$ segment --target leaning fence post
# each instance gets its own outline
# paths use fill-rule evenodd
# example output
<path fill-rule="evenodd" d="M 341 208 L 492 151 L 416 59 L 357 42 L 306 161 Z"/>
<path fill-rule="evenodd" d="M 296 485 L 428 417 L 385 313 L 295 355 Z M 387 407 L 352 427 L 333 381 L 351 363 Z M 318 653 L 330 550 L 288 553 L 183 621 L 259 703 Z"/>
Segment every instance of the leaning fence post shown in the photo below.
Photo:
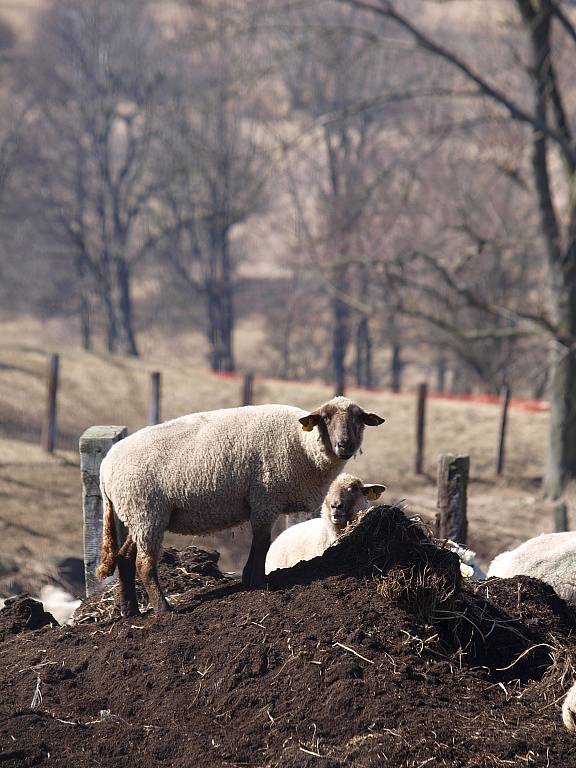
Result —
<path fill-rule="evenodd" d="M 161 395 L 161 373 L 156 371 L 150 374 L 150 396 L 148 414 L 148 425 L 154 425 L 160 423 L 161 419 L 161 411 L 160 407 Z"/>
<path fill-rule="evenodd" d="M 417 419 L 416 442 L 415 474 L 423 474 L 424 443 L 425 435 L 425 419 L 427 390 L 428 388 L 426 383 L 422 383 L 418 385 L 417 404 Z"/>
<path fill-rule="evenodd" d="M 496 473 L 499 477 L 502 473 L 504 465 L 505 449 L 505 444 L 507 424 L 508 411 L 510 399 L 510 389 L 508 386 L 504 386 L 501 395 L 501 414 L 499 436 L 498 451 Z"/>
<path fill-rule="evenodd" d="M 244 374 L 243 384 L 242 405 L 244 406 L 253 405 L 253 393 L 254 373 L 251 371 L 249 371 Z"/>
<path fill-rule="evenodd" d="M 56 444 L 57 426 L 57 394 L 58 386 L 59 354 L 51 354 L 48 359 L 46 401 L 46 407 L 44 420 L 42 430 L 42 446 L 45 451 L 49 453 L 53 452 Z"/>
<path fill-rule="evenodd" d="M 123 426 L 94 426 L 87 429 L 82 435 L 79 442 L 81 471 L 83 490 L 82 497 L 84 532 L 84 560 L 86 597 L 90 596 L 98 590 L 95 572 L 98 563 L 102 533 L 102 501 L 99 483 L 100 464 L 112 445 L 127 436 L 127 428 Z M 119 536 L 119 544 L 125 537 L 125 532 L 121 523 L 117 520 L 117 525 Z"/>
<path fill-rule="evenodd" d="M 455 456 L 451 454 L 444 454 L 439 457 L 438 463 L 437 490 L 437 510 L 435 532 L 437 539 L 450 539 L 462 544 L 466 544 L 467 532 L 467 490 L 469 475 L 470 460 L 468 456 Z"/>

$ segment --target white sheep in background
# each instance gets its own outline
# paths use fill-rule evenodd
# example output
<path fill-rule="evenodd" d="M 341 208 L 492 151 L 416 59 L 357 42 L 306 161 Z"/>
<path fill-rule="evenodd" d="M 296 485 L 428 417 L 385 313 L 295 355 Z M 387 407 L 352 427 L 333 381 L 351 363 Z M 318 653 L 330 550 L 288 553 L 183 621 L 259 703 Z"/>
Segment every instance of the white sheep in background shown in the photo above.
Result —
<path fill-rule="evenodd" d="M 39 599 L 43 604 L 45 611 L 52 614 L 59 624 L 67 624 L 71 623 L 73 614 L 80 605 L 82 601 L 75 598 L 69 593 L 61 587 L 48 584 L 41 588 Z"/>
<path fill-rule="evenodd" d="M 562 708 L 562 718 L 565 726 L 568 730 L 573 732 L 576 731 L 576 683 L 574 683 L 568 692 L 564 700 Z"/>
<path fill-rule="evenodd" d="M 576 603 L 576 532 L 565 532 L 561 533 L 544 534 L 528 540 L 514 549 L 498 555 L 490 564 L 487 577 L 509 578 L 518 575 L 524 575 L 534 577 L 552 586 L 558 595 L 569 602 Z"/>
<path fill-rule="evenodd" d="M 99 578 L 109 577 L 118 563 L 122 615 L 135 615 L 139 613 L 135 589 L 135 565 L 145 586 L 152 604 L 158 613 L 169 609 L 158 580 L 157 563 L 165 531 L 199 535 L 228 528 L 250 520 L 253 536 L 251 551 L 243 573 L 244 584 L 251 588 L 265 585 L 265 559 L 270 543 L 271 527 L 281 513 L 312 512 L 319 508 L 330 485 L 349 459 L 360 450 L 365 426 L 377 426 L 385 420 L 344 397 L 336 397 L 310 413 L 294 407 L 282 405 L 261 405 L 197 413 L 142 429 L 114 445 L 102 462 L 100 476 L 104 513 L 101 564 L 97 571 Z M 119 551 L 113 512 L 127 527 L 129 536 Z"/>
<path fill-rule="evenodd" d="M 267 574 L 277 569 L 288 568 L 303 560 L 309 560 L 320 555 L 334 542 L 350 522 L 354 521 L 359 511 L 369 506 L 368 500 L 375 500 L 386 490 L 384 485 L 364 485 L 360 479 L 348 474 L 340 474 L 332 483 L 322 505 L 320 517 L 302 522 L 286 529 L 272 542 L 266 558 L 265 569 Z"/>

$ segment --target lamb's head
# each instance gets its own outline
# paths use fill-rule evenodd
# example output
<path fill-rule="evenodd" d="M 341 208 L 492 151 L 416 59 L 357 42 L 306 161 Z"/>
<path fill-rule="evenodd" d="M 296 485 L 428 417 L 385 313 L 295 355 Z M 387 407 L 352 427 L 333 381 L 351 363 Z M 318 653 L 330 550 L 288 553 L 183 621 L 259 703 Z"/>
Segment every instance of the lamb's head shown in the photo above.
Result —
<path fill-rule="evenodd" d="M 361 509 L 365 508 L 367 500 L 376 500 L 385 490 L 385 485 L 365 484 L 357 477 L 347 474 L 340 474 L 333 482 L 330 487 L 323 503 L 322 514 L 326 520 L 340 530 L 346 527 L 346 525 L 354 520 Z"/>
<path fill-rule="evenodd" d="M 303 429 L 308 432 L 317 427 L 325 450 L 329 454 L 343 460 L 347 460 L 357 453 L 361 447 L 365 426 L 377 426 L 383 423 L 384 419 L 374 413 L 369 413 L 365 411 L 356 403 L 345 397 L 336 397 L 321 405 L 318 409 L 299 419 Z"/>

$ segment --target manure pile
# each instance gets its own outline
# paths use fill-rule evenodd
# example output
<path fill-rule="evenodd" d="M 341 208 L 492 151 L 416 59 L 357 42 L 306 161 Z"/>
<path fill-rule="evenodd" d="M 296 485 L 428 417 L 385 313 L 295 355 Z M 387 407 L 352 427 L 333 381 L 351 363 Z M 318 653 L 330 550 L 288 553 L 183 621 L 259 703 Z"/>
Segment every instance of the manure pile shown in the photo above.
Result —
<path fill-rule="evenodd" d="M 572 682 L 576 655 L 576 619 L 573 611 L 544 584 L 524 578 L 462 586 L 456 556 L 432 544 L 423 528 L 407 520 L 400 509 L 381 506 L 367 512 L 349 535 L 319 558 L 274 575 L 268 591 L 247 592 L 217 569 L 217 556 L 192 547 L 165 553 L 160 576 L 176 608 L 172 614 L 119 620 L 109 592 L 82 606 L 72 627 L 41 626 L 51 618 L 26 598 L 19 598 L 0 612 L 0 764 L 9 768 L 32 766 L 126 768 L 156 766 L 260 766 L 332 768 L 347 766 L 491 768 L 498 766 L 576 767 L 576 740 L 561 724 L 559 699 Z"/>

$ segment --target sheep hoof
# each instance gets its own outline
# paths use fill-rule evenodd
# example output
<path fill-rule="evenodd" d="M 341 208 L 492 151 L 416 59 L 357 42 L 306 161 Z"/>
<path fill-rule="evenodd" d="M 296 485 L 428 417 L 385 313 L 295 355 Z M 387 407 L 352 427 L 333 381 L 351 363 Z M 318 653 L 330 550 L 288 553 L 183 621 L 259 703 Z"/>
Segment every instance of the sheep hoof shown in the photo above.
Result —
<path fill-rule="evenodd" d="M 138 605 L 123 604 L 121 607 L 121 613 L 122 617 L 126 618 L 140 616 L 141 614 Z"/>

